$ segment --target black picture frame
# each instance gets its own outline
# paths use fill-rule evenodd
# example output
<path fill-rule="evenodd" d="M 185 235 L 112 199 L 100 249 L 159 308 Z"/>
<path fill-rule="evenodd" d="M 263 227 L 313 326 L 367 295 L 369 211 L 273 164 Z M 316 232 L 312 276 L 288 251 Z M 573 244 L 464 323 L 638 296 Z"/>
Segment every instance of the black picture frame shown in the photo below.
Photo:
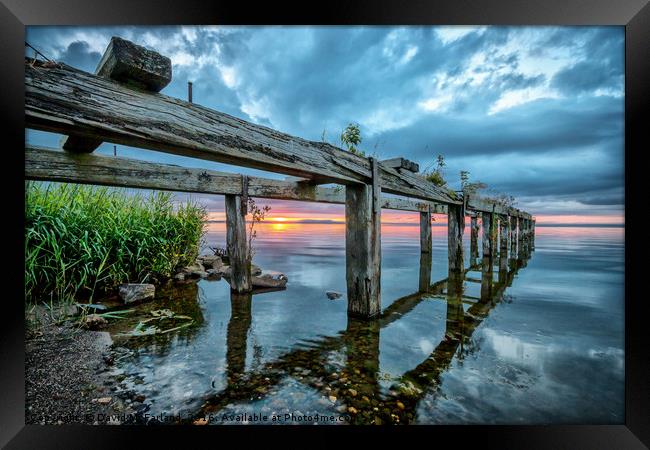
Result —
<path fill-rule="evenodd" d="M 131 443 L 133 436 L 186 446 L 191 433 L 199 433 L 222 445 L 224 437 L 236 433 L 239 441 L 258 437 L 250 431 L 270 433 L 286 440 L 288 429 L 294 439 L 295 429 L 196 427 L 133 427 L 41 426 L 24 424 L 24 319 L 21 268 L 16 261 L 24 261 L 22 240 L 24 211 L 22 157 L 19 151 L 24 145 L 24 38 L 26 25 L 95 25 L 226 24 L 374 24 L 561 25 L 622 25 L 626 28 L 625 139 L 625 242 L 626 246 L 625 295 L 625 368 L 626 374 L 625 425 L 528 426 L 417 426 L 404 430 L 363 427 L 327 427 L 326 432 L 333 438 L 342 431 L 347 435 L 362 433 L 364 438 L 377 437 L 384 439 L 388 432 L 397 432 L 399 439 L 411 438 L 414 433 L 438 443 L 441 438 L 463 443 L 504 448 L 617 448 L 647 448 L 650 444 L 649 334 L 645 328 L 643 300 L 640 277 L 634 276 L 641 250 L 634 235 L 641 229 L 639 218 L 643 192 L 631 184 L 640 178 L 635 172 L 644 168 L 637 161 L 648 146 L 646 126 L 642 118 L 648 113 L 650 76 L 650 6 L 647 0 L 589 1 L 574 0 L 440 1 L 382 1 L 332 2 L 311 6 L 276 3 L 210 2 L 190 0 L 174 3 L 134 0 L 91 1 L 75 0 L 0 0 L 0 91 L 2 123 L 6 125 L 3 157 L 12 159 L 5 166 L 3 200 L 6 212 L 6 241 L 16 245 L 5 251 L 7 282 L 3 307 L 0 348 L 0 444 L 12 448 L 113 448 Z M 331 445 L 341 445 L 341 441 L 332 440 Z"/>

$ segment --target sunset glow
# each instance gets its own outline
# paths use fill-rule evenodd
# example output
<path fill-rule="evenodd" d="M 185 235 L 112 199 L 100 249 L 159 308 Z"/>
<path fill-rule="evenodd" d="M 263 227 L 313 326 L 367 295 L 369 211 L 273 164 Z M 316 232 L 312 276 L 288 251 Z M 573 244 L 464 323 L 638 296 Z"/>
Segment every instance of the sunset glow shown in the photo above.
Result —
<path fill-rule="evenodd" d="M 319 223 L 345 223 L 344 205 L 329 205 L 333 210 L 329 212 L 323 210 L 322 205 L 310 213 L 309 208 L 305 208 L 311 204 L 300 202 L 288 202 L 268 201 L 272 208 L 265 218 L 265 222 L 276 225 L 279 231 L 283 224 Z M 580 225 L 591 224 L 604 225 L 608 224 L 617 225 L 624 225 L 624 214 L 592 215 L 541 215 L 534 215 L 537 225 Z M 382 210 L 382 223 L 419 225 L 419 213 L 389 210 Z M 225 221 L 225 211 L 210 211 L 207 216 L 211 222 L 220 222 Z M 444 214 L 433 214 L 433 225 L 446 225 L 447 219 Z M 466 225 L 470 225 L 470 218 L 466 216 Z M 290 209 L 293 205 L 298 207 L 294 210 Z"/>

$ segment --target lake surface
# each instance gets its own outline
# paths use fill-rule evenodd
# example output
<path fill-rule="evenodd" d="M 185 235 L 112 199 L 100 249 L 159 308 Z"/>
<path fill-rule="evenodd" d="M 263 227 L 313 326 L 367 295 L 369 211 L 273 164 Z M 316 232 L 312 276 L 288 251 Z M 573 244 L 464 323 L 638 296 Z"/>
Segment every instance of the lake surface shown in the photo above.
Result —
<path fill-rule="evenodd" d="M 347 319 L 344 224 L 259 224 L 254 262 L 264 269 L 281 271 L 290 278 L 286 290 L 239 297 L 231 295 L 227 281 L 202 281 L 162 290 L 155 302 L 141 306 L 141 315 L 162 307 L 195 318 L 192 325 L 156 338 L 114 338 L 116 346 L 131 351 L 115 361 L 114 373 L 122 378 L 122 386 L 145 396 L 150 413 L 210 418 L 210 423 L 361 424 L 409 423 L 414 424 L 619 424 L 624 422 L 624 228 L 537 227 L 533 249 L 520 248 L 506 260 L 469 261 L 469 227 L 465 227 L 466 276 L 461 280 L 447 280 L 447 251 L 446 226 L 434 226 L 430 284 L 420 269 L 419 227 L 382 224 L 382 316 L 370 322 Z M 209 245 L 225 246 L 225 224 L 211 223 L 206 239 Z M 333 290 L 344 295 L 331 301 L 324 292 Z M 126 321 L 113 334 L 134 326 Z"/>

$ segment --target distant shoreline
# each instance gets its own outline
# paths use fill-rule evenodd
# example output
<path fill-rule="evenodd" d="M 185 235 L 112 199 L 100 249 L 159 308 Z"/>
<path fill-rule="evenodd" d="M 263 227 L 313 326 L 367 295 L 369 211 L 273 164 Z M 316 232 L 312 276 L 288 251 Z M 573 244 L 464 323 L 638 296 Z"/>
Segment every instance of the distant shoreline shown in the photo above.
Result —
<path fill-rule="evenodd" d="M 608 228 L 624 228 L 625 224 L 536 224 L 536 227 L 571 227 L 580 228 L 585 227 Z M 345 223 L 331 220 L 311 220 L 307 221 L 291 221 L 279 222 L 269 221 L 265 223 L 271 225 L 280 224 L 284 224 L 288 225 L 293 224 L 299 224 L 303 225 L 308 224 L 320 224 L 341 225 L 345 225 Z M 382 222 L 383 225 L 404 226 L 410 226 L 419 227 L 419 223 L 405 222 Z M 446 227 L 446 224 L 442 223 L 432 223 L 432 227 Z M 225 220 L 208 220 L 207 223 L 225 223 Z"/>

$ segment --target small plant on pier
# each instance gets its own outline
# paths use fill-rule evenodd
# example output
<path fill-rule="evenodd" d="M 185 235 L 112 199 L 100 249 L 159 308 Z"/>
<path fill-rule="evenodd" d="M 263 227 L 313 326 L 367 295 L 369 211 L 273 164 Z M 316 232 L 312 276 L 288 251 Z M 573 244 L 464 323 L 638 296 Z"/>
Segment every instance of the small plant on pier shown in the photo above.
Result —
<path fill-rule="evenodd" d="M 470 171 L 461 170 L 460 173 L 461 185 L 461 189 L 464 193 L 469 194 L 474 194 L 481 190 L 487 188 L 487 184 L 479 181 L 475 182 L 470 182 Z"/>
<path fill-rule="evenodd" d="M 365 157 L 367 155 L 363 151 L 358 149 L 356 146 L 360 144 L 362 141 L 361 133 L 359 124 L 355 123 L 350 123 L 344 130 L 340 137 L 342 145 L 343 143 L 347 148 L 347 150 L 354 154 Z"/>
<path fill-rule="evenodd" d="M 430 171 L 424 170 L 424 178 L 439 187 L 447 187 L 447 182 L 444 177 L 443 169 L 446 165 L 443 155 L 439 154 L 434 162 L 435 166 L 433 170 Z"/>
<path fill-rule="evenodd" d="M 252 264 L 252 260 L 255 253 L 253 246 L 253 242 L 257 236 L 257 230 L 255 229 L 255 225 L 265 220 L 266 214 L 271 210 L 270 206 L 266 205 L 261 208 L 257 206 L 253 198 L 249 196 L 247 205 L 248 209 L 248 212 L 251 216 L 251 220 L 249 224 L 248 237 L 248 254 L 247 256 L 249 264 Z"/>

